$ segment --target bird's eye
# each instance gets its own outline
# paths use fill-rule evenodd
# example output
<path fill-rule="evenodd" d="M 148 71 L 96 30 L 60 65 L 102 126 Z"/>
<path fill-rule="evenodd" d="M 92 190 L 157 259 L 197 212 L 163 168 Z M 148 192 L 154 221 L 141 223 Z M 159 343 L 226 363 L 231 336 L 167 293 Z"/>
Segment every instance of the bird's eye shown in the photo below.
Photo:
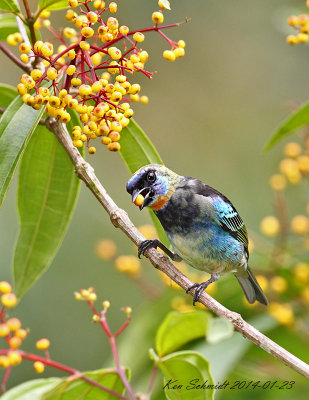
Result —
<path fill-rule="evenodd" d="M 146 177 L 148 182 L 152 183 L 155 182 L 156 178 L 156 175 L 154 171 L 150 171 L 148 172 Z"/>

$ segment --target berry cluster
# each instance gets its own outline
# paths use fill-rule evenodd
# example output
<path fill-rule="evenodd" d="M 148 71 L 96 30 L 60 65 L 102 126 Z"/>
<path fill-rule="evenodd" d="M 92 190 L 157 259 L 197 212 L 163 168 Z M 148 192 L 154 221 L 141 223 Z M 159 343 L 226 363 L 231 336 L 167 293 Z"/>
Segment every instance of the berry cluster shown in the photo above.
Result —
<path fill-rule="evenodd" d="M 82 127 L 74 126 L 72 134 L 74 147 L 83 147 L 85 142 L 91 155 L 97 150 L 88 143 L 100 137 L 101 142 L 111 151 L 120 151 L 120 133 L 129 123 L 134 112 L 131 106 L 132 102 L 148 103 L 148 97 L 139 95 L 141 88 L 139 84 L 128 80 L 128 75 L 132 76 L 139 72 L 151 79 L 153 73 L 144 69 L 149 56 L 148 52 L 139 47 L 145 38 L 144 32 L 156 31 L 169 43 L 171 50 L 164 50 L 163 57 L 171 62 L 184 55 L 185 41 L 174 42 L 163 33 L 161 29 L 180 25 L 176 24 L 159 26 L 164 20 L 163 10 L 170 7 L 168 2 L 159 0 L 160 10 L 151 14 L 155 26 L 137 31 L 132 31 L 125 25 L 120 25 L 118 19 L 109 15 L 117 12 L 117 4 L 112 2 L 106 7 L 104 0 L 88 1 L 68 0 L 69 8 L 66 13 L 66 20 L 72 23 L 74 27 L 66 27 L 59 33 L 52 28 L 48 18 L 50 14 L 44 10 L 36 21 L 36 29 L 43 25 L 62 43 L 56 50 L 51 42 L 36 41 L 32 47 L 26 43 L 20 43 L 20 38 L 16 34 L 10 35 L 9 44 L 19 45 L 21 62 L 34 67 L 29 75 L 23 74 L 16 88 L 26 104 L 38 110 L 45 105 L 47 114 L 64 123 L 70 122 L 70 109 L 75 110 L 79 115 Z M 79 6 L 79 14 L 75 9 Z M 92 3 L 94 10 L 90 9 Z"/>
<path fill-rule="evenodd" d="M 292 44 L 290 45 L 295 45 L 299 43 L 306 43 L 309 39 L 309 15 L 307 14 L 302 14 L 298 15 L 292 15 L 288 18 L 287 23 L 296 30 L 297 33 L 295 34 L 288 35 L 286 39 L 287 43 Z M 306 0 L 306 4 L 308 8 L 309 6 L 309 0 Z"/>

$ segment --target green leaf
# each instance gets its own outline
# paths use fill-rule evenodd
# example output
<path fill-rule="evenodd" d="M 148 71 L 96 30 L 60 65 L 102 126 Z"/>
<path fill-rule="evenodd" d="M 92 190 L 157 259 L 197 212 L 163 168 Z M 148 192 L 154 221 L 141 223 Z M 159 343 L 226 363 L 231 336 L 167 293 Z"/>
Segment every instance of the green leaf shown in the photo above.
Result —
<path fill-rule="evenodd" d="M 276 143 L 290 134 L 297 129 L 309 124 L 309 103 L 307 103 L 286 119 L 283 123 L 275 133 L 265 147 L 266 152 L 273 147 Z"/>
<path fill-rule="evenodd" d="M 21 297 L 50 265 L 60 245 L 65 234 L 74 209 L 80 186 L 80 182 L 74 172 L 74 168 L 68 156 L 54 135 L 44 126 L 39 126 L 32 137 L 24 154 L 20 167 L 18 194 L 18 206 L 20 221 L 20 230 L 15 249 L 14 264 L 13 268 L 17 295 Z M 78 117 L 71 117 L 71 126 L 78 124 Z"/>
<path fill-rule="evenodd" d="M 150 164 L 163 164 L 162 160 L 154 146 L 139 125 L 131 118 L 129 125 L 122 131 L 120 142 L 121 147 L 120 156 L 130 172 L 133 173 L 143 166 Z M 148 210 L 152 219 L 158 234 L 160 240 L 167 246 L 170 246 L 164 230 L 152 210 Z"/>
<path fill-rule="evenodd" d="M 118 397 L 86 382 L 81 378 L 73 380 L 69 378 L 70 379 L 63 379 L 57 386 L 52 388 L 49 393 L 45 393 L 40 400 L 104 400 L 119 399 Z M 121 380 L 115 370 L 109 369 L 103 369 L 94 371 L 82 373 L 87 377 L 109 389 L 120 394 L 123 394 L 125 389 Z M 129 371 L 127 369 L 127 376 L 129 375 Z"/>
<path fill-rule="evenodd" d="M 40 0 L 39 5 L 39 12 L 40 12 L 45 9 L 52 11 L 68 8 L 69 7 L 68 2 L 67 0 Z"/>
<path fill-rule="evenodd" d="M 182 352 L 173 353 L 161 359 L 158 365 L 164 376 L 164 389 L 167 399 L 172 400 L 212 400 L 214 395 L 214 384 L 213 379 L 210 373 L 208 361 L 203 356 L 196 352 L 190 351 L 180 351 Z"/>
<path fill-rule="evenodd" d="M 49 378 L 47 379 L 37 379 L 25 382 L 11 389 L 6 392 L 1 396 L 1 400 L 34 400 L 41 399 L 42 395 L 50 390 L 61 382 L 61 378 Z"/>
<path fill-rule="evenodd" d="M 43 107 L 39 112 L 24 104 L 20 96 L 17 96 L 5 111 L 0 121 L 0 207 L 2 203 L 15 170 L 18 161 L 27 141 L 36 127 L 44 111 Z"/>
<path fill-rule="evenodd" d="M 172 352 L 187 343 L 191 341 L 205 336 L 207 329 L 210 316 L 206 311 L 195 311 L 193 312 L 183 313 L 175 312 L 171 312 L 167 315 L 157 332 L 156 339 L 156 350 L 159 356 L 161 357 Z"/>
<path fill-rule="evenodd" d="M 8 107 L 10 103 L 14 100 L 18 93 L 17 92 L 15 88 L 9 85 L 4 84 L 0 84 L 0 106 L 6 108 Z M 1 18 L 0 21 L 1 23 Z"/>
<path fill-rule="evenodd" d="M 1 0 L 0 3 L 0 11 L 3 12 L 10 12 L 16 14 L 20 13 L 20 9 L 17 7 L 16 3 L 12 0 Z"/>
<path fill-rule="evenodd" d="M 234 326 L 230 321 L 225 318 L 217 317 L 219 318 L 211 318 L 210 321 L 206 336 L 207 340 L 208 343 L 213 344 L 220 342 L 225 339 L 229 338 L 233 335 L 234 331 Z"/>

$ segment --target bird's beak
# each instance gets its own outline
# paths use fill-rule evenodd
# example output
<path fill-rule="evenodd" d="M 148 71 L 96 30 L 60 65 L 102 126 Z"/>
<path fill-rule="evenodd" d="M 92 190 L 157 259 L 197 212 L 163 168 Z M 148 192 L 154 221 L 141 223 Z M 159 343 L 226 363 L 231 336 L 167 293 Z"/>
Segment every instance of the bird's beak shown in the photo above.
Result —
<path fill-rule="evenodd" d="M 139 206 L 140 210 L 141 210 L 145 207 L 152 201 L 153 195 L 153 190 L 151 187 L 147 187 L 140 190 L 139 189 L 135 189 L 132 194 L 132 202 L 135 203 L 135 201 L 138 195 L 142 195 L 144 198 L 144 199 L 143 203 Z"/>

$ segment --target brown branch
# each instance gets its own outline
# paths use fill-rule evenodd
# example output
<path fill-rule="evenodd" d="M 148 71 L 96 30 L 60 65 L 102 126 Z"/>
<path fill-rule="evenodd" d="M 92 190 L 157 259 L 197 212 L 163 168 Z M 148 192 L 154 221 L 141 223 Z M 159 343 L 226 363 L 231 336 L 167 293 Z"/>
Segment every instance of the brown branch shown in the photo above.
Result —
<path fill-rule="evenodd" d="M 49 117 L 46 121 L 46 125 L 56 136 L 59 141 L 66 151 L 75 167 L 75 171 L 77 175 L 88 187 L 110 216 L 112 222 L 115 227 L 119 228 L 129 237 L 131 241 L 138 245 L 145 239 L 129 218 L 126 212 L 118 207 L 97 178 L 93 169 L 90 164 L 86 162 L 77 149 L 73 146 L 71 138 L 65 126 L 53 118 Z M 238 332 L 258 346 L 270 354 L 307 378 L 309 378 L 309 365 L 299 359 L 266 336 L 242 319 L 241 315 L 226 308 L 206 293 L 204 291 L 199 301 L 210 310 L 219 316 L 224 317 L 231 321 Z M 193 283 L 169 261 L 167 257 L 153 248 L 146 249 L 145 255 L 155 267 L 164 273 L 185 290 L 190 287 Z M 192 289 L 189 294 L 194 295 Z"/>

